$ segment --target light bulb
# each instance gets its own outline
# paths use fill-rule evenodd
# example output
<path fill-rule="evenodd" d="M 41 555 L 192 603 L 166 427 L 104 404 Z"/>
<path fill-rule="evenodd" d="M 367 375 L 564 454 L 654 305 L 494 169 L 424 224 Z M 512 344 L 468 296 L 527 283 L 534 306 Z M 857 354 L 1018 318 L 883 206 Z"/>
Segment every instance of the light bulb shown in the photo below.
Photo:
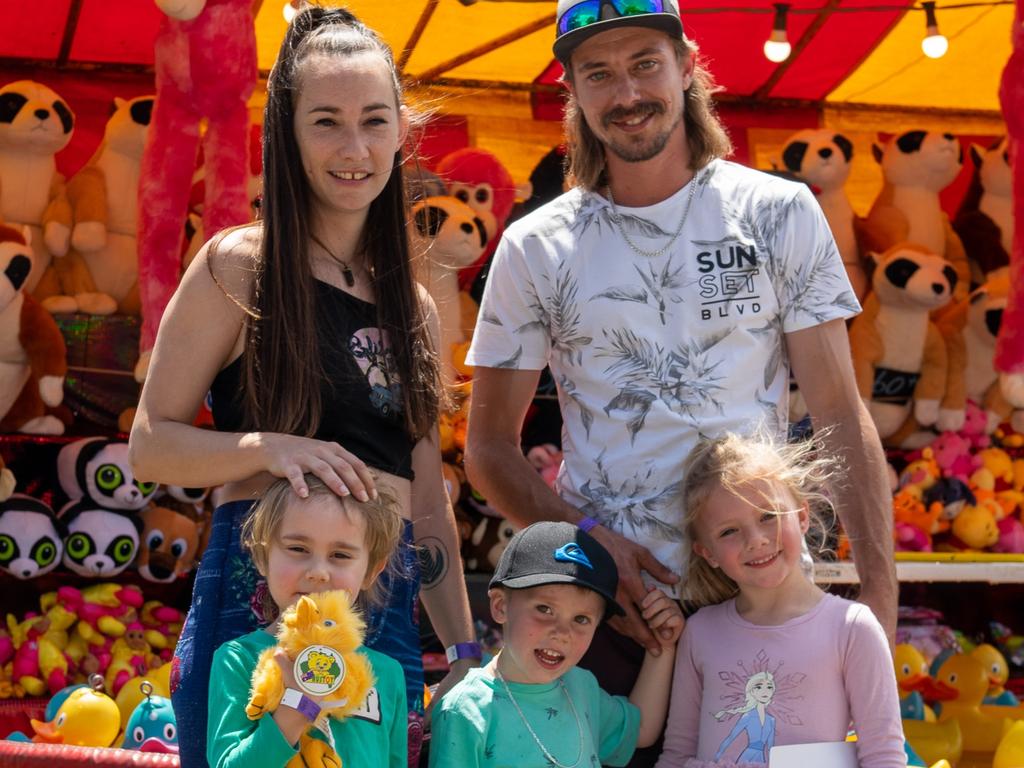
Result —
<path fill-rule="evenodd" d="M 763 51 L 766 58 L 771 62 L 778 63 L 785 61 L 789 56 L 792 49 L 790 44 L 786 39 L 776 40 L 770 38 L 764 42 Z"/>
<path fill-rule="evenodd" d="M 776 3 L 772 31 L 769 37 L 764 43 L 763 50 L 765 56 L 770 62 L 779 63 L 785 61 L 790 55 L 792 49 L 787 37 L 786 20 L 789 4 L 785 3 Z"/>
<path fill-rule="evenodd" d="M 921 45 L 923 53 L 927 56 L 934 59 L 942 57 L 948 51 L 948 40 L 939 31 L 936 17 L 934 0 L 927 0 L 921 3 L 926 15 L 926 36 L 922 41 Z"/>
<path fill-rule="evenodd" d="M 938 59 L 945 55 L 948 49 L 948 41 L 946 37 L 936 32 L 935 34 L 930 34 L 923 39 L 921 43 L 922 50 L 926 56 L 934 59 Z"/>
<path fill-rule="evenodd" d="M 297 9 L 291 0 L 288 0 L 283 7 L 283 15 L 286 22 L 290 24 L 297 14 Z"/>

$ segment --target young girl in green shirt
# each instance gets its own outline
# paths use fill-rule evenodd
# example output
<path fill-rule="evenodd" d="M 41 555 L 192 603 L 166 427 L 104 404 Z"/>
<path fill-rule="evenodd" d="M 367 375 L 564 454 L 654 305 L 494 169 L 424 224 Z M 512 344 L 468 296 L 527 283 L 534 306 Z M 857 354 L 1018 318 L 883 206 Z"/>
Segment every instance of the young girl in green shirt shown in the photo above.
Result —
<path fill-rule="evenodd" d="M 342 722 L 328 717 L 330 737 L 311 727 L 319 711 L 321 698 L 298 690 L 290 661 L 282 650 L 276 655 L 287 691 L 277 709 L 254 721 L 246 716 L 252 675 L 262 650 L 275 645 L 276 623 L 222 645 L 215 653 L 210 677 L 207 758 L 211 768 L 281 768 L 299 755 L 302 735 L 310 734 L 317 743 L 305 747 L 319 753 L 336 753 L 337 764 L 350 768 L 405 768 L 407 764 L 407 710 L 404 676 L 400 665 L 391 658 L 364 647 L 359 650 L 370 661 L 376 680 L 361 708 Z M 337 494 L 312 474 L 306 476 L 309 493 L 304 499 L 293 493 L 288 479 L 276 482 L 255 506 L 243 529 L 243 542 L 267 585 L 270 598 L 279 614 L 305 594 L 340 589 L 364 603 L 381 597 L 373 592 L 377 577 L 392 563 L 403 525 L 396 500 L 380 485 L 378 498 L 365 502 Z"/>

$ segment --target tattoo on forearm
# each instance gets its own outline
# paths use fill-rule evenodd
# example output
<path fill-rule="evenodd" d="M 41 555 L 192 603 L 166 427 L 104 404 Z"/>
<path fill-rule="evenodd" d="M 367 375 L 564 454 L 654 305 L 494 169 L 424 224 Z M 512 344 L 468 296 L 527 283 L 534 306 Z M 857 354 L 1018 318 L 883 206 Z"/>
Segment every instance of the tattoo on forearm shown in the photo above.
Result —
<path fill-rule="evenodd" d="M 428 590 L 434 587 L 442 581 L 447 573 L 450 559 L 449 554 L 443 542 L 438 537 L 427 537 L 417 542 L 417 551 L 422 589 Z"/>

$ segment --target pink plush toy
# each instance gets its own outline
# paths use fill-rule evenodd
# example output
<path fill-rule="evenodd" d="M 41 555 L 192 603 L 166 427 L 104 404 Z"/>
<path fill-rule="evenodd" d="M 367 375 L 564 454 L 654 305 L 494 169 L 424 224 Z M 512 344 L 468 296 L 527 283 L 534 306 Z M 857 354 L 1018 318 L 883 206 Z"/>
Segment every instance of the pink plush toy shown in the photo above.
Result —
<path fill-rule="evenodd" d="M 982 465 L 981 459 L 971 454 L 971 445 L 965 438 L 954 432 L 944 432 L 935 439 L 931 445 L 934 457 L 945 477 L 954 477 L 968 483 L 972 473 Z"/>
<path fill-rule="evenodd" d="M 988 447 L 991 443 L 991 439 L 987 433 L 988 427 L 988 414 L 972 400 L 968 400 L 965 405 L 965 417 L 964 424 L 958 432 L 959 436 L 968 442 L 972 449 L 982 449 Z"/>
<path fill-rule="evenodd" d="M 556 479 L 562 463 L 563 455 L 562 451 L 552 444 L 543 444 L 531 448 L 527 454 L 527 459 L 540 474 L 549 487 L 554 488 Z"/>
<path fill-rule="evenodd" d="M 999 553 L 1010 553 L 1015 554 L 1024 553 L 1024 525 L 1018 520 L 1009 516 L 997 521 L 997 526 L 999 533 L 999 539 L 992 547 L 993 551 Z"/>
<path fill-rule="evenodd" d="M 897 551 L 932 552 L 932 542 L 930 536 L 915 526 L 908 523 L 894 522 L 894 531 L 895 546 Z"/>
<path fill-rule="evenodd" d="M 1024 408 L 1024 227 L 1018 225 L 1015 229 L 1010 258 L 1010 291 L 997 342 L 995 368 L 1001 373 L 1000 380 L 1003 395 L 1015 408 Z M 1015 190 L 1013 200 L 1014 219 L 1019 223 L 1024 221 L 1024 129 L 1024 24 L 1020 23 L 1024 16 L 1024 0 L 1017 0 L 1016 9 L 1017 23 L 1013 24 L 1012 35 L 1013 50 L 1001 77 L 1000 100 L 1010 139 L 1010 160 Z"/>
<path fill-rule="evenodd" d="M 138 244 L 140 297 L 143 321 L 136 378 L 144 378 L 160 319 L 178 283 L 183 234 L 199 137 L 200 120 L 205 119 L 206 199 L 203 211 L 203 228 L 209 238 L 225 227 L 244 223 L 251 218 L 247 192 L 249 129 L 247 101 L 253 92 L 257 76 L 256 46 L 251 0 L 154 0 L 165 14 L 155 42 L 156 103 L 141 167 Z"/>

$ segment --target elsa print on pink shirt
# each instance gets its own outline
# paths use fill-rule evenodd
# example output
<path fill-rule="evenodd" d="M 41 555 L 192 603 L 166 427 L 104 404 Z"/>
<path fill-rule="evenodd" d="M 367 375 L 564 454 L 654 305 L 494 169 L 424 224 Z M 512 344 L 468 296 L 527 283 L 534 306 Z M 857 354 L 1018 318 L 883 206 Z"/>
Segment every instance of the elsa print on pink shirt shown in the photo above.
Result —
<path fill-rule="evenodd" d="M 713 759 L 720 760 L 732 744 L 742 736 L 746 736 L 746 745 L 738 756 L 733 759 L 738 763 L 768 764 L 768 756 L 776 741 L 776 727 L 779 720 L 786 724 L 801 725 L 802 721 L 787 704 L 787 700 L 803 698 L 793 691 L 806 677 L 801 673 L 779 674 L 779 669 L 769 670 L 769 660 L 762 650 L 755 660 L 754 669 L 749 671 L 740 663 L 741 672 L 720 672 L 719 677 L 732 692 L 724 697 L 735 702 L 714 714 L 715 720 L 722 721 L 740 715 L 730 733 L 721 742 Z"/>

